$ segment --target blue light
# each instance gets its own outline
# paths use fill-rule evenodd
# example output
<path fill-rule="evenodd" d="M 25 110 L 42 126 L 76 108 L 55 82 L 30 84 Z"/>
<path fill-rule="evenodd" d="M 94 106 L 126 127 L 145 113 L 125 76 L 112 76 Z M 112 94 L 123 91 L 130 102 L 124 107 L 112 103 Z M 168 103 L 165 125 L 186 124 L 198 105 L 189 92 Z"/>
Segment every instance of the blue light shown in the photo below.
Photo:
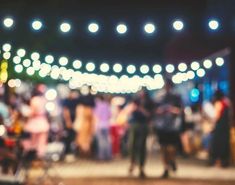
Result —
<path fill-rule="evenodd" d="M 199 100 L 200 93 L 198 89 L 196 88 L 195 88 L 191 90 L 190 95 L 190 100 L 193 102 L 198 102 Z"/>
<path fill-rule="evenodd" d="M 230 93 L 229 92 L 229 85 L 227 81 L 222 81 L 220 82 L 219 83 L 219 89 L 220 89 L 226 94 Z"/>

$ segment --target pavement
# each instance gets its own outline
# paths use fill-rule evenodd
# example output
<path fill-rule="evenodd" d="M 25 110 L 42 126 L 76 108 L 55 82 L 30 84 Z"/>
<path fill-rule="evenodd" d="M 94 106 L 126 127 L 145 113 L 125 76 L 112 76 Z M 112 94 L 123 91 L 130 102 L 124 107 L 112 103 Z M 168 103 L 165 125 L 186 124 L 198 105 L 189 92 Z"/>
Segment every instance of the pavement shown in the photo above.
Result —
<path fill-rule="evenodd" d="M 163 171 L 163 167 L 159 158 L 159 157 L 152 156 L 147 159 L 145 170 L 147 178 L 143 180 L 138 178 L 138 170 L 137 168 L 132 177 L 128 174 L 129 160 L 126 158 L 118 158 L 111 161 L 104 162 L 92 160 L 84 159 L 79 159 L 74 161 L 66 162 L 61 162 L 53 164 L 50 168 L 48 175 L 45 179 L 50 179 L 47 177 L 52 177 L 52 182 L 59 182 L 54 184 L 63 185 L 75 185 L 86 184 L 93 185 L 97 184 L 108 185 L 133 185 L 156 185 L 176 185 L 184 183 L 195 185 L 207 185 L 211 184 L 216 185 L 235 185 L 235 166 L 231 166 L 227 168 L 215 167 L 208 167 L 205 161 L 190 158 L 186 159 L 178 158 L 177 162 L 178 166 L 178 169 L 176 173 L 171 173 L 169 179 L 159 179 Z M 42 169 L 37 168 L 31 170 L 30 173 L 31 180 L 36 181 L 41 177 L 43 173 Z M 45 184 L 50 184 L 49 182 Z"/>

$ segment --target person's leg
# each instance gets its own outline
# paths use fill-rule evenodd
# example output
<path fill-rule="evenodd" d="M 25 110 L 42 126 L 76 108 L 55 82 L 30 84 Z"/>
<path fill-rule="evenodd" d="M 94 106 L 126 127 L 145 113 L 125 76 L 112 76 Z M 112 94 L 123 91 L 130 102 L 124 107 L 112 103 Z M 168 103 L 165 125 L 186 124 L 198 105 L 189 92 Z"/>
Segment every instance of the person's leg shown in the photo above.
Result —
<path fill-rule="evenodd" d="M 66 135 L 64 139 L 65 150 L 65 154 L 70 154 L 72 152 L 72 148 L 71 146 L 73 142 L 75 139 L 76 133 L 72 130 L 74 129 L 66 129 Z"/>
<path fill-rule="evenodd" d="M 144 166 L 145 166 L 146 156 L 146 143 L 148 132 L 148 128 L 144 126 L 140 128 L 139 137 L 139 152 L 138 150 L 139 156 L 139 163 L 140 173 L 140 177 L 145 177 Z"/>
<path fill-rule="evenodd" d="M 37 154 L 39 158 L 40 158 L 44 157 L 46 150 L 48 138 L 48 133 L 46 132 L 41 132 L 43 133 L 38 133 L 36 138 L 37 140 L 37 149 L 36 147 L 37 151 Z"/>
<path fill-rule="evenodd" d="M 110 160 L 112 158 L 111 149 L 111 142 L 109 133 L 109 129 L 105 128 L 107 129 L 104 129 L 104 139 L 105 143 L 104 148 L 105 146 L 104 150 L 105 158 L 106 160 Z"/>
<path fill-rule="evenodd" d="M 131 125 L 129 132 L 129 141 L 130 157 L 130 162 L 129 173 L 131 174 L 133 171 L 135 166 L 136 160 L 136 156 L 137 152 L 136 154 L 137 142 L 138 136 L 136 134 L 136 129 L 134 125 Z"/>
<path fill-rule="evenodd" d="M 103 138 L 102 131 L 103 130 L 99 129 L 96 134 L 96 136 L 98 148 L 97 147 L 98 153 L 98 157 L 97 155 L 98 159 L 103 160 L 104 158 L 104 143 L 105 145 L 104 141 L 105 143 L 105 138 Z"/>
<path fill-rule="evenodd" d="M 216 152 L 216 144 L 214 134 L 210 134 L 209 136 L 208 134 L 207 141 L 208 142 L 207 144 L 208 148 L 209 160 L 208 164 L 209 162 L 209 166 L 212 166 L 216 164 L 217 157 Z"/>
<path fill-rule="evenodd" d="M 177 170 L 176 163 L 176 147 L 173 145 L 169 145 L 167 148 L 167 152 L 169 157 L 168 162 L 168 166 L 170 166 L 174 172 L 175 171 Z"/>
<path fill-rule="evenodd" d="M 192 148 L 191 147 L 189 135 L 189 131 L 185 131 L 185 132 L 181 134 L 181 140 L 183 147 L 183 153 L 187 154 L 187 155 L 191 154 Z"/>
<path fill-rule="evenodd" d="M 162 157 L 162 161 L 164 168 L 164 172 L 161 177 L 164 178 L 168 178 L 169 174 L 169 167 L 168 163 L 169 159 L 169 155 L 167 149 L 167 145 L 162 145 L 161 147 Z"/>

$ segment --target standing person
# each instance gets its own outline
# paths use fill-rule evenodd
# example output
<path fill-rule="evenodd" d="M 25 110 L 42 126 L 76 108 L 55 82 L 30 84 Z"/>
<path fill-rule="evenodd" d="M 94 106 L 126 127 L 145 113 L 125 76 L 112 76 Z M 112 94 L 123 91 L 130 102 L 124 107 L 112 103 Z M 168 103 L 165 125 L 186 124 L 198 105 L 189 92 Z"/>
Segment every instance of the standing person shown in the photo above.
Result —
<path fill-rule="evenodd" d="M 165 85 L 164 89 L 165 91 L 161 98 L 160 102 L 158 102 L 158 105 L 156 109 L 156 121 L 155 119 L 156 132 L 161 146 L 163 165 L 164 163 L 164 172 L 162 176 L 162 178 L 168 178 L 169 176 L 169 170 L 177 171 L 176 162 L 176 150 L 178 143 L 179 145 L 180 137 L 181 122 L 182 114 L 182 104 L 180 96 L 174 93 L 173 90 L 173 82 L 169 79 L 165 80 Z"/>
<path fill-rule="evenodd" d="M 49 124 L 45 107 L 46 105 L 46 100 L 43 95 L 43 93 L 45 90 L 45 86 L 43 85 L 39 85 L 34 89 L 30 103 L 30 113 L 27 121 L 24 128 L 25 131 L 30 133 L 31 136 L 30 139 L 24 142 L 25 149 L 29 151 L 30 150 L 36 150 L 37 156 L 37 157 L 41 158 L 45 156 L 44 155 L 46 151 L 47 142 L 48 140 Z"/>
<path fill-rule="evenodd" d="M 73 124 L 75 120 L 75 113 L 76 107 L 79 103 L 79 93 L 73 90 L 71 91 L 70 92 L 68 98 L 67 98 L 62 102 L 63 110 L 63 115 L 65 130 L 64 145 L 65 143 L 65 155 L 73 153 L 72 152 L 72 144 L 75 139 L 76 135 L 76 133 L 73 128 Z"/>
<path fill-rule="evenodd" d="M 150 97 L 146 89 L 142 89 L 137 95 L 137 96 L 133 102 L 132 106 L 133 110 L 130 116 L 129 121 L 130 126 L 129 131 L 129 141 L 130 147 L 131 161 L 129 171 L 131 174 L 136 164 L 137 163 L 138 163 L 139 169 L 139 177 L 143 178 L 146 176 L 144 170 L 145 163 L 146 159 L 146 143 L 148 132 L 148 127 L 152 116 L 153 106 L 153 102 Z"/>
<path fill-rule="evenodd" d="M 104 96 L 100 95 L 98 95 L 95 101 L 95 110 L 94 110 L 96 121 L 96 133 L 98 148 L 98 159 L 103 160 L 110 160 L 112 156 L 111 145 L 110 129 L 111 109 L 110 103 L 106 100 Z"/>
<path fill-rule="evenodd" d="M 139 100 L 135 99 L 133 102 L 132 107 L 133 105 L 133 111 L 130 116 L 128 121 L 130 125 L 129 128 L 129 137 L 130 157 L 130 163 L 129 172 L 131 175 L 136 165 L 138 165 L 139 171 L 139 177 L 144 178 L 145 176 L 144 168 L 146 157 L 146 140 L 148 132 L 147 117 L 146 113 L 141 104 Z"/>
<path fill-rule="evenodd" d="M 210 161 L 210 165 L 214 165 L 217 161 L 220 162 L 222 167 L 224 167 L 228 166 L 229 162 L 230 142 L 230 114 L 229 116 L 230 104 L 228 98 L 226 98 L 223 92 L 219 90 L 217 90 L 214 95 L 215 118 L 215 125 L 213 130 L 212 131 L 212 136 L 209 153 Z"/>
<path fill-rule="evenodd" d="M 0 95 L 0 117 L 1 117 L 4 124 L 8 124 L 10 121 L 10 110 L 6 103 L 5 104 L 3 95 Z"/>
<path fill-rule="evenodd" d="M 90 155 L 91 153 L 91 146 L 93 141 L 94 129 L 94 114 L 93 110 L 95 105 L 94 97 L 89 90 L 89 94 L 85 95 L 86 96 L 81 96 L 80 104 L 76 107 L 76 114 L 74 124 L 74 128 L 77 133 L 79 133 L 76 137 L 76 144 L 81 154 Z"/>

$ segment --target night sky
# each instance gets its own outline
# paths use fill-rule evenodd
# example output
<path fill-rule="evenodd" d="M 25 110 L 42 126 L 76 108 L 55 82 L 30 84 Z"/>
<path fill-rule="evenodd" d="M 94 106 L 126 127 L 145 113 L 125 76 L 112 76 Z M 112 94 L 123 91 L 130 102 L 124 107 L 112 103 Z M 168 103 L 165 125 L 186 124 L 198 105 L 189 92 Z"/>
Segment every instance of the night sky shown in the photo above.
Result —
<path fill-rule="evenodd" d="M 0 0 L 0 20 L 8 15 L 12 15 L 15 20 L 15 26 L 13 30 L 5 30 L 2 25 L 0 28 L 0 39 L 1 43 L 8 41 L 14 46 L 19 47 L 23 47 L 30 51 L 38 51 L 43 54 L 51 53 L 56 56 L 65 55 L 72 59 L 78 58 L 84 61 L 92 60 L 99 63 L 105 61 L 110 63 L 119 62 L 124 64 L 134 63 L 143 64 L 161 63 L 190 62 L 196 59 L 201 59 L 217 51 L 225 48 L 234 43 L 235 23 L 235 1 L 229 0 L 150 0 L 141 0 L 137 1 L 129 0 L 111 0 L 107 1 L 99 0 L 86 0 L 82 1 L 76 0 Z M 221 24 L 221 29 L 217 32 L 213 33 L 208 30 L 207 22 L 209 17 L 217 17 Z M 156 33 L 150 37 L 143 33 L 143 25 L 149 21 L 155 23 L 157 27 Z M 36 33 L 30 28 L 30 24 L 33 18 L 40 18 L 45 25 L 42 31 Z M 173 30 L 171 25 L 175 18 L 179 18 L 183 20 L 185 24 L 185 28 L 182 32 L 177 33 Z M 65 20 L 71 22 L 72 30 L 69 34 L 62 34 L 58 29 L 60 23 Z M 125 22 L 128 27 L 127 35 L 121 36 L 116 33 L 115 26 L 120 22 Z M 100 27 L 99 33 L 93 35 L 87 31 L 87 26 L 92 21 L 96 21 Z"/>

